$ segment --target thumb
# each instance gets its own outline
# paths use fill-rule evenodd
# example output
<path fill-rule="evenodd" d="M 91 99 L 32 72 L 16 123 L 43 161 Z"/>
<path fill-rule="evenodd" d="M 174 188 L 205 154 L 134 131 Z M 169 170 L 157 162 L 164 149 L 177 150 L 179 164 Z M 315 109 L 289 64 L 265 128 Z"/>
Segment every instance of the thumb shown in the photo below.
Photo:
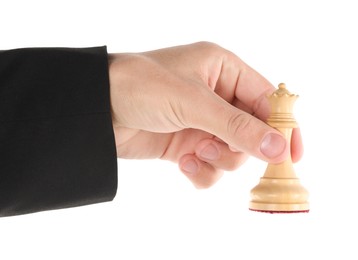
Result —
<path fill-rule="evenodd" d="M 277 130 L 271 127 L 259 119 L 237 108 L 224 100 L 213 92 L 208 92 L 205 98 L 199 100 L 197 99 L 195 103 L 196 109 L 191 109 L 192 118 L 191 122 L 194 127 L 210 133 L 225 141 L 229 146 L 235 150 L 241 151 L 271 163 L 277 163 L 281 162 L 287 158 L 289 154 L 289 146 L 284 136 Z"/>

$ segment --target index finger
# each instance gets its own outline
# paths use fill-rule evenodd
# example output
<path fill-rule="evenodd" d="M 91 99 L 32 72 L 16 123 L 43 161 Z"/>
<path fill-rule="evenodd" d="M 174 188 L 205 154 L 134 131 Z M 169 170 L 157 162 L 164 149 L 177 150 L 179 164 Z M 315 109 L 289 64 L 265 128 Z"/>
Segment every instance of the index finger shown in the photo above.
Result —
<path fill-rule="evenodd" d="M 262 120 L 266 120 L 270 112 L 270 106 L 268 101 L 266 95 L 275 91 L 275 87 L 265 78 L 234 54 L 230 52 L 228 52 L 222 62 L 221 71 L 217 81 L 216 92 L 221 96 L 234 105 L 239 108 L 254 115 Z"/>
<path fill-rule="evenodd" d="M 267 119 L 270 113 L 270 105 L 266 96 L 277 89 L 264 77 L 256 71 L 234 54 L 229 51 L 227 55 L 222 61 L 221 72 L 218 78 L 216 88 L 216 92 L 225 99 L 230 102 L 236 107 L 247 112 L 264 121 Z M 299 128 L 293 130 L 291 142 L 291 153 L 293 161 L 296 162 L 302 157 L 303 149 L 302 139 Z"/>

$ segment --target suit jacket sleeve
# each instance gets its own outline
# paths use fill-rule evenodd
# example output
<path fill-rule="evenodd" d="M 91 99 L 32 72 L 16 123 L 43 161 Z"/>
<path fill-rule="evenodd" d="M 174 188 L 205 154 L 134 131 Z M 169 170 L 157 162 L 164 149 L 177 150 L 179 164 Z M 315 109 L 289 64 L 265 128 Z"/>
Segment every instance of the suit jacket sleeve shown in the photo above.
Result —
<path fill-rule="evenodd" d="M 90 48 L 29 48 L 0 51 L 0 216 L 8 216 L 83 205 L 113 200 L 117 189 L 117 163 L 114 137 L 110 112 L 108 68 L 107 52 L 105 47 Z"/>

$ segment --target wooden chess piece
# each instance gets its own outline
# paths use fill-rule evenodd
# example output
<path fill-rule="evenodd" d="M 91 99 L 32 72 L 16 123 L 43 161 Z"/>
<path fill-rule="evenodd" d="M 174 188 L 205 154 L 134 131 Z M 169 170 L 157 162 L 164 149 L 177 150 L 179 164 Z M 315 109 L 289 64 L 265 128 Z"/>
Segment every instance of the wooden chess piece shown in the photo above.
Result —
<path fill-rule="evenodd" d="M 302 186 L 294 171 L 291 156 L 289 156 L 284 162 L 277 164 L 268 164 L 267 168 L 258 185 L 251 190 L 251 199 L 249 207 L 250 210 L 271 213 L 288 213 L 307 212 L 309 211 L 308 194 L 307 190 Z M 286 88 L 285 84 L 281 83 L 278 90 L 268 97 L 271 107 L 271 113 L 267 121 L 269 125 L 279 130 L 284 135 L 290 145 L 292 129 L 298 127 L 292 113 L 293 105 L 298 96 L 290 93 Z"/>

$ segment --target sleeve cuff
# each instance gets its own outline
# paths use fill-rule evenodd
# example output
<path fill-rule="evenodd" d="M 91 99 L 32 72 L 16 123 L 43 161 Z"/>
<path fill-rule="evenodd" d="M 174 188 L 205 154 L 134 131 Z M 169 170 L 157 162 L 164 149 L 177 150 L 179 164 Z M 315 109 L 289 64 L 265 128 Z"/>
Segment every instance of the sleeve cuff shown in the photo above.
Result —
<path fill-rule="evenodd" d="M 7 216 L 31 213 L 41 211 L 79 206 L 114 200 L 117 188 L 117 160 L 110 108 L 108 65 L 108 58 L 106 47 L 94 48 L 32 48 L 4 51 L 0 52 L 0 216 Z"/>

